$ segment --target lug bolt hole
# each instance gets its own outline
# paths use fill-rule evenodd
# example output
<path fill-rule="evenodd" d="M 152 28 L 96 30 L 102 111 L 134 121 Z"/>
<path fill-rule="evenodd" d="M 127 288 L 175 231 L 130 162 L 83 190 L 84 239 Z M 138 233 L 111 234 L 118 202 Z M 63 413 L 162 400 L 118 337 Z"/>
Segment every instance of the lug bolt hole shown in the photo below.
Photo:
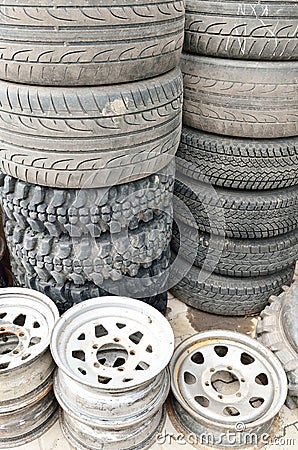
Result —
<path fill-rule="evenodd" d="M 222 395 L 218 395 L 219 400 L 220 399 L 223 399 L 223 396 Z"/>
<path fill-rule="evenodd" d="M 122 371 L 120 372 L 124 371 L 124 368 L 123 367 L 119 367 L 118 370 L 118 371 Z"/>
<path fill-rule="evenodd" d="M 24 333 L 20 333 L 19 335 L 20 337 L 24 337 L 26 335 Z"/>
<path fill-rule="evenodd" d="M 205 382 L 206 387 L 207 386 L 210 386 L 210 383 L 209 382 Z"/>
<path fill-rule="evenodd" d="M 244 378 L 243 378 L 241 378 L 241 382 L 243 382 L 244 384 L 245 380 Z"/>
<path fill-rule="evenodd" d="M 119 342 L 120 340 L 120 338 L 114 338 L 114 342 Z"/>
<path fill-rule="evenodd" d="M 228 366 L 227 368 L 229 371 L 233 370 L 232 366 Z"/>
<path fill-rule="evenodd" d="M 97 349 L 98 347 L 97 343 L 96 345 L 95 343 L 93 346 L 93 349 Z"/>
<path fill-rule="evenodd" d="M 135 355 L 137 353 L 133 350 L 131 350 L 130 353 L 131 355 Z"/>
<path fill-rule="evenodd" d="M 236 395 L 237 397 L 241 397 L 241 393 L 239 391 Z"/>
<path fill-rule="evenodd" d="M 94 367 L 97 368 L 101 367 L 100 366 L 100 365 L 97 361 L 95 364 L 94 362 Z"/>
<path fill-rule="evenodd" d="M 13 351 L 13 354 L 18 354 L 19 352 L 19 350 L 17 349 Z"/>
<path fill-rule="evenodd" d="M 215 370 L 216 369 L 212 368 L 210 370 L 211 373 L 215 372 Z"/>

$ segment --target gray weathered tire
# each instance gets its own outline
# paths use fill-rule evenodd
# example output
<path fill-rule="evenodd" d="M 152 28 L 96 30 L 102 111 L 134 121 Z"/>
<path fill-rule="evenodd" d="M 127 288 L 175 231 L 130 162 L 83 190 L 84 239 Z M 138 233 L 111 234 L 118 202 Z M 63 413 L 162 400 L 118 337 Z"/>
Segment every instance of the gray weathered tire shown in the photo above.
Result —
<path fill-rule="evenodd" d="M 71 238 L 68 234 L 63 234 L 58 237 L 51 236 L 46 233 L 36 233 L 29 228 L 21 230 L 14 221 L 6 220 L 5 233 L 10 255 L 23 266 L 28 278 L 38 277 L 40 281 L 51 284 L 56 283 L 60 286 L 70 281 L 77 285 L 82 285 L 88 282 L 92 282 L 98 286 L 102 285 L 105 280 L 120 281 L 124 276 L 132 277 L 137 276 L 138 271 L 144 268 L 148 268 L 165 252 L 169 245 L 171 237 L 172 219 L 169 215 L 163 214 L 162 216 L 147 223 L 140 223 L 137 229 L 114 234 L 104 233 L 98 238 L 92 238 L 88 236 L 82 236 L 78 238 Z"/>
<path fill-rule="evenodd" d="M 261 314 L 261 318 L 258 323 L 257 328 L 257 337 L 260 342 L 273 351 L 281 362 L 287 375 L 289 384 L 288 391 L 287 405 L 291 408 L 298 408 L 298 335 L 297 331 L 298 303 L 298 285 L 297 282 L 278 297 L 274 297 L 270 298 L 270 304 Z"/>
<path fill-rule="evenodd" d="M 37 276 L 33 277 L 29 277 L 17 258 L 11 257 L 12 268 L 17 282 L 20 286 L 32 288 L 45 294 L 54 301 L 61 314 L 76 304 L 88 299 L 108 295 L 117 295 L 140 299 L 151 305 L 164 314 L 166 313 L 167 297 L 166 289 L 167 290 L 169 255 L 168 250 L 148 268 L 141 268 L 135 277 L 127 277 L 118 281 L 106 280 L 99 286 L 92 282 L 86 282 L 83 284 L 76 284 L 70 280 L 59 285 L 54 279 L 50 282 L 46 282 Z"/>
<path fill-rule="evenodd" d="M 0 82 L 0 168 L 4 173 L 30 183 L 61 188 L 85 188 L 110 186 L 135 180 L 158 171 L 167 165 L 177 150 L 180 138 L 182 107 L 182 77 L 179 69 L 175 69 L 167 74 L 148 80 L 114 86 L 71 88 L 30 86 Z"/>
<path fill-rule="evenodd" d="M 28 0 L 24 3 L 14 0 L 2 0 L 0 8 L 0 39 L 1 43 L 0 64 L 0 79 L 29 84 L 67 86 L 108 84 L 129 82 L 140 79 L 150 78 L 166 72 L 178 65 L 183 40 L 184 22 L 184 5 L 182 0 L 143 0 L 140 5 L 139 0 L 127 0 L 121 3 L 110 0 L 97 0 L 90 2 L 80 0 L 52 2 L 33 0 Z"/>
<path fill-rule="evenodd" d="M 258 138 L 273 138 L 298 136 L 298 61 L 284 62 L 250 61 L 215 58 L 186 54 L 182 54 L 181 66 L 184 77 L 184 124 L 191 127 L 213 133 L 231 136 Z"/>
<path fill-rule="evenodd" d="M 204 132 L 186 127 L 183 127 L 180 145 L 177 152 L 176 164 L 179 171 L 192 178 L 218 186 L 236 189 L 254 190 L 277 189 L 298 185 L 298 137 L 278 139 L 250 139 L 226 137 Z"/>
<path fill-rule="evenodd" d="M 176 218 L 186 224 L 193 227 L 195 223 L 189 214 L 191 213 L 196 222 L 196 226 L 202 232 L 218 235 L 224 235 L 230 238 L 239 239 L 258 239 L 275 237 L 295 230 L 298 226 L 298 188 L 292 187 L 276 190 L 254 191 L 248 191 L 232 189 L 216 188 L 210 185 L 202 183 L 177 173 L 175 185 L 174 208 Z M 182 204 L 186 206 L 190 212 L 186 212 Z"/>
<path fill-rule="evenodd" d="M 298 250 L 298 233 L 296 229 L 292 232 L 268 239 L 233 239 L 225 237 L 213 236 L 190 227 L 182 222 L 177 221 L 173 226 L 173 235 L 171 243 L 172 248 L 177 255 L 179 249 L 182 257 L 199 268 L 204 266 L 205 270 L 220 274 L 225 276 L 240 277 L 254 277 L 270 275 L 293 266 L 297 260 Z M 179 245 L 181 241 L 184 245 Z"/>
<path fill-rule="evenodd" d="M 298 11 L 298 3 L 290 0 L 261 1 L 244 1 L 238 2 L 223 0 L 213 0 L 209 2 L 202 0 L 186 0 L 186 18 L 184 48 L 186 52 L 225 58 L 260 60 L 298 60 L 298 37 L 297 33 Z"/>
<path fill-rule="evenodd" d="M 47 233 L 51 236 L 58 237 L 65 234 L 77 239 L 83 235 L 95 238 L 100 237 L 104 232 L 118 233 L 126 229 L 137 229 L 140 222 L 147 222 L 165 212 L 172 216 L 172 197 L 175 170 L 173 161 L 170 164 L 158 173 L 149 176 L 137 181 L 108 188 L 80 189 L 59 189 L 40 186 L 27 183 L 6 175 L 2 177 L 0 188 L 0 200 L 2 208 L 9 219 L 16 222 L 15 235 L 24 233 L 25 228 L 29 228 L 37 233 Z"/>
<path fill-rule="evenodd" d="M 202 271 L 196 267 L 192 267 L 188 273 L 181 279 L 181 272 L 185 274 L 185 269 L 188 265 L 183 258 L 179 257 L 179 264 L 171 271 L 170 282 L 172 294 L 185 303 L 195 308 L 209 313 L 228 316 L 234 316 L 253 315 L 259 313 L 265 308 L 271 295 L 279 295 L 283 286 L 291 283 L 294 272 L 294 266 L 285 270 L 272 275 L 260 277 L 239 278 L 227 277 Z"/>

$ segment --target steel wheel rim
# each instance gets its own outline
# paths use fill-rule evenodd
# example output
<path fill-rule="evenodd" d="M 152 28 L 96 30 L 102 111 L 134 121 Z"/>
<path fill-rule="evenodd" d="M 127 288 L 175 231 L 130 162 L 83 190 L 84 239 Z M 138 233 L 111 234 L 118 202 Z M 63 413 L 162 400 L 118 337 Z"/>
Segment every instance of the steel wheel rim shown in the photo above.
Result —
<path fill-rule="evenodd" d="M 122 391 L 130 390 L 147 382 L 159 374 L 168 364 L 174 348 L 174 337 L 172 329 L 166 319 L 154 308 L 142 302 L 130 298 L 109 296 L 88 300 L 75 306 L 65 313 L 57 323 L 54 329 L 51 342 L 52 355 L 59 368 L 67 375 L 78 383 L 103 390 Z M 161 352 L 160 342 L 164 344 Z"/>
<path fill-rule="evenodd" d="M 0 293 L 0 375 L 21 367 L 37 358 L 49 347 L 51 335 L 55 323 L 59 317 L 58 310 L 54 303 L 46 296 L 36 291 L 20 288 L 3 288 Z"/>
<path fill-rule="evenodd" d="M 281 365 L 275 356 L 267 349 L 251 338 L 242 334 L 220 330 L 200 333 L 188 339 L 178 346 L 175 352 L 170 366 L 171 374 L 171 387 L 176 400 L 193 418 L 212 427 L 229 428 L 235 429 L 235 425 L 240 422 L 245 424 L 246 429 L 258 427 L 272 420 L 279 412 L 285 401 L 287 393 L 287 380 Z M 232 362 L 229 353 L 231 349 L 237 358 Z M 229 389 L 233 389 L 233 393 L 226 393 L 226 383 Z M 241 407 L 245 404 L 245 414 L 241 414 Z M 241 354 L 245 354 L 244 364 L 241 360 Z M 228 352 L 224 355 L 225 351 L 224 347 L 228 347 Z M 249 363 L 251 357 L 255 360 Z"/>

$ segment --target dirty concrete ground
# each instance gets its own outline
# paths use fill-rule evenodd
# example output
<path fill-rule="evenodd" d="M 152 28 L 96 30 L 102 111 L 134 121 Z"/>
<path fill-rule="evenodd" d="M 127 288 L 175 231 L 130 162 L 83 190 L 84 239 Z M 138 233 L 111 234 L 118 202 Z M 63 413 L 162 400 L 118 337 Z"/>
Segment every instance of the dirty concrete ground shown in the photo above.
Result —
<path fill-rule="evenodd" d="M 257 317 L 244 317 L 236 318 L 216 316 L 201 312 L 185 305 L 170 294 L 167 315 L 168 319 L 172 326 L 174 331 L 177 345 L 183 340 L 192 335 L 201 331 L 220 328 L 240 332 L 249 335 L 254 336 L 256 324 L 258 319 Z M 291 411 L 285 406 L 281 412 L 277 428 L 275 431 L 275 437 L 270 445 L 266 445 L 263 449 L 278 450 L 289 450 L 298 449 L 298 409 Z M 63 437 L 58 422 L 52 428 L 40 438 L 33 442 L 16 448 L 20 450 L 71 450 L 72 448 Z M 163 450 L 168 449 L 177 450 L 182 448 L 185 450 L 195 449 L 180 434 L 179 432 L 175 430 L 168 417 L 165 426 L 161 435 L 157 437 L 157 441 L 151 448 L 151 450 Z M 298 266 L 294 277 L 298 279 Z"/>

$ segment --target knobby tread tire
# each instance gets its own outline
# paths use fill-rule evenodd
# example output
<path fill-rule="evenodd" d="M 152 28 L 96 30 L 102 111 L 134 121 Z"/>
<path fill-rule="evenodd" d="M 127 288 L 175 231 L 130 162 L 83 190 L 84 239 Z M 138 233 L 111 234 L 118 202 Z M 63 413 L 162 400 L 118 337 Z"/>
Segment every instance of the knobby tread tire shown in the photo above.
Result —
<path fill-rule="evenodd" d="M 213 0 L 209 2 L 198 0 L 186 0 L 186 15 L 184 51 L 209 56 L 228 58 L 259 60 L 298 60 L 298 36 L 297 32 L 298 12 L 297 2 L 284 0 L 271 2 L 267 1 L 244 1 L 240 3 L 223 0 Z"/>
<path fill-rule="evenodd" d="M 185 125 L 194 128 L 212 133 L 223 135 L 256 138 L 274 138 L 298 136 L 298 61 L 284 62 L 258 62 L 215 58 L 188 54 L 182 54 L 181 66 L 184 77 L 184 92 L 183 119 Z"/>
<path fill-rule="evenodd" d="M 167 251 L 148 268 L 141 268 L 135 277 L 127 277 L 124 283 L 122 279 L 117 281 L 107 280 L 99 287 L 95 283 L 87 282 L 82 285 L 78 285 L 73 282 L 68 281 L 62 285 L 58 285 L 54 281 L 51 283 L 42 281 L 38 276 L 34 277 L 27 276 L 26 272 L 18 260 L 13 257 L 11 259 L 13 272 L 19 285 L 23 287 L 31 288 L 43 293 L 52 299 L 57 306 L 61 314 L 76 304 L 88 299 L 108 295 L 114 295 L 125 296 L 142 300 L 156 308 L 164 315 L 166 311 L 167 301 L 167 289 L 169 258 L 169 252 Z"/>
<path fill-rule="evenodd" d="M 88 2 L 83 0 L 51 2 L 32 0 L 27 0 L 25 4 L 16 0 L 3 0 L 0 7 L 0 39 L 1 43 L 0 60 L 0 79 L 29 84 L 69 86 L 82 85 L 80 86 L 121 83 L 153 77 L 166 72 L 178 65 L 183 41 L 184 27 L 184 2 L 180 0 L 143 0 L 140 5 L 139 0 L 131 0 L 116 3 L 111 0 L 99 0 Z"/>
<path fill-rule="evenodd" d="M 175 168 L 172 162 L 158 173 L 149 176 L 137 181 L 108 188 L 86 189 L 58 189 L 30 184 L 16 179 L 7 175 L 2 176 L 0 183 L 0 200 L 2 208 L 9 219 L 16 222 L 21 230 L 28 228 L 37 233 L 46 233 L 57 238 L 64 234 L 75 238 L 79 238 L 84 235 L 96 238 L 107 232 L 116 233 L 126 229 L 137 229 L 140 222 L 147 222 L 165 213 L 172 217 L 172 198 Z"/>
<path fill-rule="evenodd" d="M 181 222 L 173 223 L 173 234 L 171 244 L 173 251 L 177 254 L 180 248 L 182 258 L 198 267 L 204 266 L 205 270 L 226 276 L 237 277 L 254 277 L 270 275 L 293 266 L 296 261 L 298 253 L 298 234 L 297 230 L 280 236 L 268 239 L 232 239 L 209 235 L 192 228 Z M 179 246 L 182 240 L 184 246 Z"/>
<path fill-rule="evenodd" d="M 290 284 L 294 273 L 294 267 L 285 270 L 272 275 L 261 277 L 242 278 L 225 277 L 220 275 L 203 272 L 198 267 L 192 267 L 188 273 L 182 279 L 179 275 L 180 270 L 184 270 L 186 264 L 181 257 L 179 261 L 180 267 L 171 273 L 171 285 L 176 284 L 171 290 L 172 294 L 185 303 L 197 309 L 214 314 L 228 316 L 236 316 L 253 315 L 258 313 L 264 309 L 270 296 L 280 294 L 283 285 Z M 204 280 L 200 280 L 199 276 L 204 276 Z"/>
<path fill-rule="evenodd" d="M 273 351 L 282 364 L 288 379 L 288 389 L 287 406 L 292 409 L 298 408 L 298 353 L 297 348 L 292 345 L 287 336 L 287 332 L 292 330 L 285 330 L 284 318 L 287 314 L 296 313 L 293 319 L 296 321 L 297 317 L 297 306 L 298 291 L 297 281 L 288 291 L 288 289 L 278 297 L 275 296 L 270 298 L 270 305 L 261 313 L 261 317 L 257 326 L 257 339 L 272 351 Z M 290 310 L 286 310 L 286 303 L 292 303 Z M 297 334 L 297 330 L 293 330 Z M 296 329 L 297 326 L 295 321 Z"/>
<path fill-rule="evenodd" d="M 298 137 L 269 140 L 265 139 L 254 139 L 232 138 L 220 136 L 185 127 L 183 127 L 180 145 L 178 149 L 176 161 L 178 170 L 191 178 L 228 188 L 250 190 L 280 189 L 298 184 Z"/>
<path fill-rule="evenodd" d="M 73 88 L 29 86 L 0 82 L 0 169 L 5 173 L 14 177 L 35 184 L 63 188 L 86 188 L 110 186 L 135 180 L 156 172 L 166 166 L 176 153 L 180 139 L 182 108 L 182 75 L 178 67 L 164 75 L 148 80 L 114 86 Z"/>
<path fill-rule="evenodd" d="M 38 277 L 40 281 L 51 284 L 55 282 L 58 286 L 64 285 L 67 281 L 73 282 L 77 285 L 82 285 L 89 281 L 99 286 L 106 280 L 120 281 L 123 276 L 135 277 L 141 268 L 149 268 L 168 248 L 171 239 L 172 221 L 171 216 L 165 215 L 147 223 L 141 223 L 137 229 L 112 235 L 108 233 L 103 234 L 98 238 L 91 239 L 90 237 L 72 238 L 65 234 L 57 238 L 44 233 L 37 233 L 28 228 L 22 230 L 15 221 L 7 220 L 5 226 L 5 233 L 8 247 L 11 255 L 22 265 L 28 277 Z"/>
<path fill-rule="evenodd" d="M 267 191 L 246 191 L 218 188 L 214 189 L 211 185 L 207 185 L 178 174 L 175 184 L 174 209 L 176 218 L 192 227 L 194 222 L 190 218 L 191 213 L 195 220 L 197 228 L 201 231 L 217 235 L 224 235 L 230 238 L 242 239 L 269 238 L 291 232 L 298 227 L 298 191 L 296 187 Z M 176 197 L 188 207 L 189 215 L 181 206 Z"/>

